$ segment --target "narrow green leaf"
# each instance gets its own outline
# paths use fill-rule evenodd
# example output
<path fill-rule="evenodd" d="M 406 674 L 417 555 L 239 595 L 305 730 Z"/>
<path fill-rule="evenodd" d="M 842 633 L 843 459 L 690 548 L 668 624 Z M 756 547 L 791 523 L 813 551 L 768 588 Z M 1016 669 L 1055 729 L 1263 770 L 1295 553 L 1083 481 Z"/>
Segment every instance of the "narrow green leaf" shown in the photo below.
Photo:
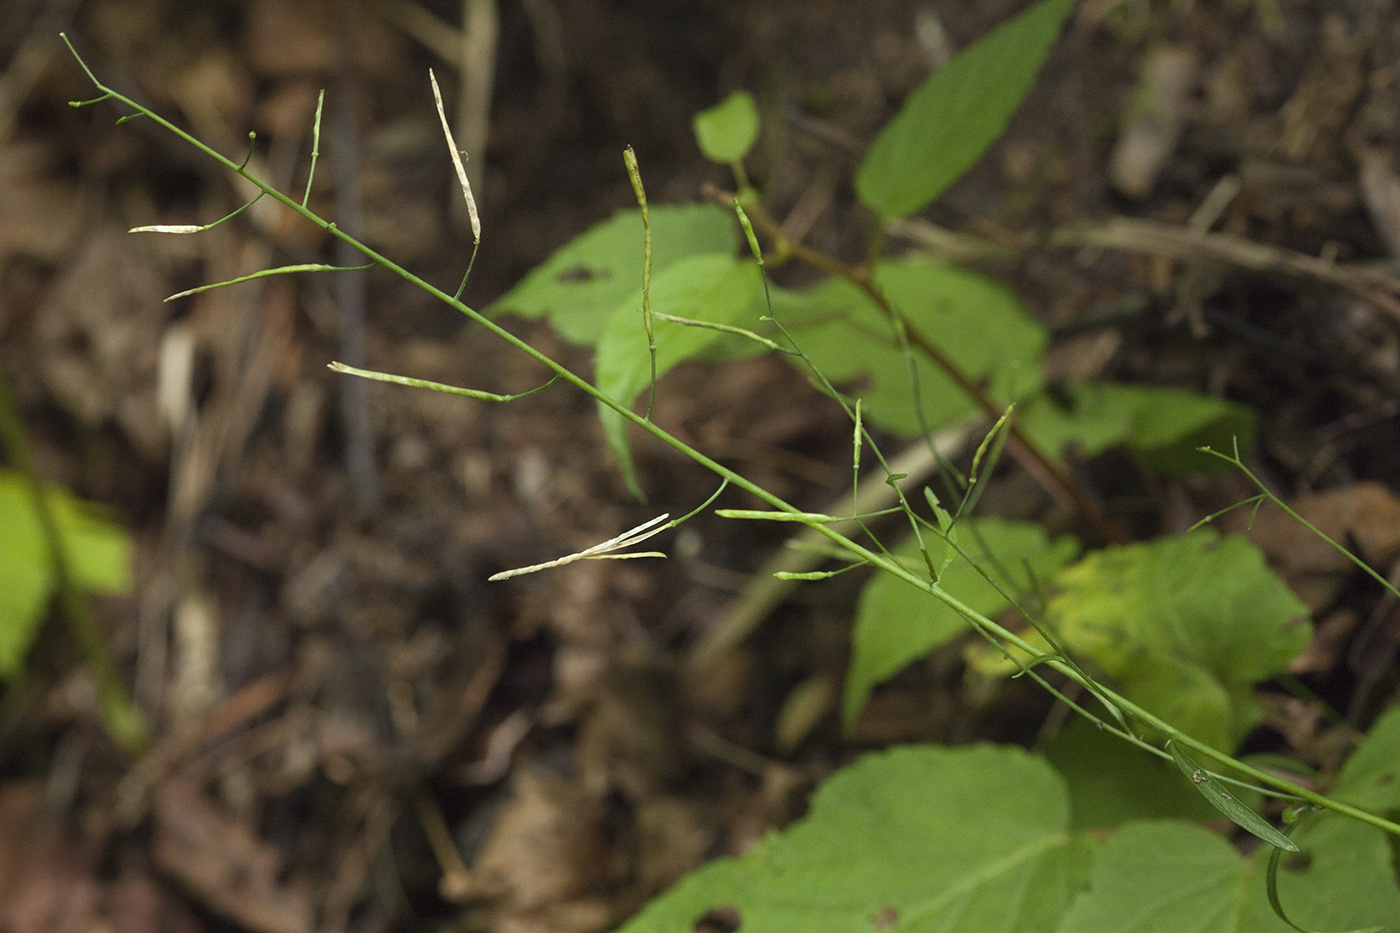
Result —
<path fill-rule="evenodd" d="M 1278 890 L 1278 869 L 1284 849 L 1278 847 L 1274 847 L 1268 859 L 1266 877 L 1266 888 L 1268 901 L 1277 918 L 1299 933 L 1316 933 L 1316 931 L 1310 931 L 1298 926 L 1289 919 L 1282 905 Z"/>
<path fill-rule="evenodd" d="M 934 568 L 937 575 L 935 582 L 940 582 L 943 574 L 957 557 L 956 545 L 959 537 L 952 515 L 943 507 L 931 487 L 925 486 L 924 491 L 925 498 L 936 520 L 942 539 L 936 546 L 937 555 Z"/>
<path fill-rule="evenodd" d="M 639 316 L 644 256 L 644 230 L 639 209 L 628 209 L 602 221 L 552 254 L 546 261 L 533 269 L 517 286 L 486 309 L 488 317 L 512 314 L 531 319 L 546 318 L 558 333 L 572 343 L 590 346 L 597 343 L 618 305 L 635 294 Z M 692 256 L 715 253 L 733 254 L 740 240 L 731 213 L 716 204 L 700 204 L 650 207 L 650 217 L 654 242 L 652 273 L 655 277 L 672 264 Z"/>
<path fill-rule="evenodd" d="M 1001 134 L 1026 95 L 1073 4 L 1073 0 L 1043 0 L 980 38 L 928 77 L 907 99 L 902 108 L 877 136 L 857 174 L 856 188 L 861 201 L 887 218 L 901 218 L 928 205 L 972 166 Z"/>
<path fill-rule="evenodd" d="M 759 116 L 753 97 L 743 90 L 733 93 L 720 103 L 695 115 L 693 125 L 698 145 L 705 156 L 712 161 L 726 165 L 742 160 L 755 143 L 759 129 Z"/>
<path fill-rule="evenodd" d="M 1197 791 L 1213 806 L 1234 823 L 1267 843 L 1292 852 L 1299 851 L 1298 846 L 1249 807 L 1240 802 L 1224 785 L 1217 781 L 1174 742 L 1169 740 L 1167 747 L 1180 771 L 1190 780 Z"/>

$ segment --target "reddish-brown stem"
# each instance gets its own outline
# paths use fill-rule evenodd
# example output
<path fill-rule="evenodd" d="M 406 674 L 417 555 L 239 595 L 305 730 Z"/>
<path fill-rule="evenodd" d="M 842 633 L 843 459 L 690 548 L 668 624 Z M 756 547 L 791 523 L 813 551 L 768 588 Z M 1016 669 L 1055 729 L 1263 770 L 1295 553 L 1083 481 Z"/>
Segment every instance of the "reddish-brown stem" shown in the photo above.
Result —
<path fill-rule="evenodd" d="M 990 421 L 995 422 L 1003 411 L 978 382 L 972 379 L 932 341 L 895 308 L 875 283 L 870 266 L 852 266 L 784 236 L 780 226 L 758 201 L 745 204 L 745 210 L 754 223 L 772 238 L 777 258 L 793 258 L 852 283 L 863 291 L 884 315 L 902 324 L 910 345 L 945 373 L 967 394 Z M 1082 515 L 1103 539 L 1110 543 L 1125 543 L 1128 537 L 1103 512 L 1094 498 L 1059 464 L 1052 460 L 1027 436 L 1013 417 L 1008 423 L 1009 433 L 1007 451 L 1047 492 Z M 710 188 L 709 195 L 727 205 L 733 203 L 734 194 Z"/>

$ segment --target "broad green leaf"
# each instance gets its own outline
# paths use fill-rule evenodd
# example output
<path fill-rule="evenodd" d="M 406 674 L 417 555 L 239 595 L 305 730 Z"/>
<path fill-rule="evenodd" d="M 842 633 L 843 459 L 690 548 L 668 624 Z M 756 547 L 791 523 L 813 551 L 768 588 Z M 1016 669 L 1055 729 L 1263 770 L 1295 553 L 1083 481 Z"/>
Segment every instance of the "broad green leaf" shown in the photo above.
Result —
<path fill-rule="evenodd" d="M 1371 728 L 1363 741 L 1343 765 L 1332 790 L 1332 796 L 1351 804 L 1376 813 L 1395 814 L 1400 812 L 1400 708 L 1392 708 L 1382 715 Z"/>
<path fill-rule="evenodd" d="M 736 258 L 732 252 L 693 256 L 682 260 L 652 276 L 650 300 L 652 312 L 697 321 L 734 325 L 752 306 L 752 297 L 759 283 L 756 263 Z M 601 391 L 627 405 L 650 383 L 651 361 L 641 310 L 640 287 L 618 304 L 597 343 L 596 384 Z M 677 364 L 696 355 L 722 335 L 711 328 L 654 320 L 653 327 L 657 347 L 655 372 L 658 378 Z M 617 455 L 630 487 L 640 496 L 627 439 L 625 418 L 603 405 L 598 406 L 608 441 Z"/>
<path fill-rule="evenodd" d="M 1129 698 L 1191 735 L 1217 748 L 1230 748 L 1258 724 L 1261 714 L 1248 684 L 1227 682 L 1200 663 L 1198 659 L 1158 654 L 1155 661 L 1124 676 L 1124 689 Z"/>
<path fill-rule="evenodd" d="M 1168 475 L 1214 473 L 1229 469 L 1229 464 L 1198 451 L 1203 445 L 1229 451 L 1236 439 L 1244 456 L 1253 447 L 1256 425 L 1253 411 L 1245 405 L 1177 389 L 1123 384 L 1089 384 L 1070 387 L 1068 407 L 1043 394 L 1021 406 L 1021 426 L 1039 447 L 1062 454 L 1073 450 L 1084 456 L 1093 456 L 1112 446 L 1124 445 L 1140 453 L 1147 464 Z"/>
<path fill-rule="evenodd" d="M 618 304 L 641 290 L 644 253 L 644 230 L 639 209 L 622 210 L 569 242 L 532 270 L 517 286 L 486 309 L 488 316 L 513 314 L 532 319 L 545 317 L 564 339 L 580 345 L 596 344 Z M 740 241 L 733 215 L 716 204 L 700 204 L 651 207 L 649 213 L 653 235 L 653 277 L 674 263 L 691 256 L 714 253 L 734 253 Z"/>
<path fill-rule="evenodd" d="M 1084 653 L 1122 683 L 1125 695 L 1216 748 L 1231 749 L 1258 715 L 1245 687 L 1279 672 L 1306 647 L 1309 637 L 1306 607 L 1269 571 L 1260 552 L 1242 537 L 1219 538 L 1205 530 L 1145 543 L 1105 549 L 1062 571 L 1055 581 L 1060 591 L 1050 600 L 1048 619 L 1072 650 Z"/>
<path fill-rule="evenodd" d="M 707 159 L 723 164 L 729 164 L 743 159 L 756 141 L 759 129 L 759 115 L 752 97 L 745 91 L 736 91 L 718 104 L 697 114 L 692 122 L 699 147 Z"/>
<path fill-rule="evenodd" d="M 854 931 L 941 931 L 945 933 L 1002 933 L 1050 929 L 1067 902 L 1073 881 L 1066 795 L 1062 780 L 1044 762 L 1016 749 L 983 745 L 959 749 L 906 747 L 864 757 L 828 780 L 815 794 L 808 816 L 782 833 L 768 837 L 743 858 L 720 860 L 690 875 L 622 928 L 621 933 L 690 933 L 709 911 L 722 911 L 739 919 L 742 933 L 850 933 Z"/>
<path fill-rule="evenodd" d="M 51 559 L 26 481 L 16 473 L 0 470 L 0 678 L 14 674 L 22 664 L 25 653 L 34 638 L 56 584 Z M 106 593 L 123 593 L 130 588 L 130 539 L 119 527 L 97 516 L 91 507 L 59 487 L 50 486 L 46 497 L 65 542 L 74 584 L 85 590 Z"/>
<path fill-rule="evenodd" d="M 914 661 L 963 633 L 969 625 L 963 617 L 927 592 L 890 575 L 878 574 L 866 584 L 859 601 L 853 639 L 851 667 L 846 682 L 842 717 L 850 729 L 874 687 Z M 988 518 L 967 520 L 958 524 L 958 542 L 1006 591 L 1020 598 L 1033 589 L 1027 566 L 1042 585 L 1079 552 L 1077 541 L 1067 536 L 1050 541 L 1040 525 Z M 955 559 L 941 575 L 940 587 L 966 605 L 987 616 L 996 616 L 1008 608 L 1007 600 L 964 559 Z M 895 552 L 898 559 L 916 573 L 928 573 L 913 538 Z M 926 532 L 930 546 L 941 541 Z"/>
<path fill-rule="evenodd" d="M 1179 771 L 1169 762 L 1164 762 L 1075 715 L 1044 747 L 1045 757 L 1067 781 L 1071 796 L 1072 828 L 1078 831 L 1112 828 L 1130 821 L 1171 817 L 1205 821 L 1218 818 L 1215 810 L 1181 778 Z"/>
<path fill-rule="evenodd" d="M 1048 338 L 1012 291 L 1000 283 L 964 269 L 918 259 L 896 259 L 881 263 L 876 273 L 876 283 L 916 330 L 935 345 L 969 377 L 982 383 L 994 400 L 1005 404 L 1037 391 L 1042 384 L 1041 357 Z M 863 292 L 845 281 L 830 280 L 809 292 L 807 310 L 781 318 L 793 337 L 819 371 L 836 385 L 861 383 L 853 392 L 861 397 L 867 419 L 903 435 L 918 435 L 921 427 L 907 355 L 900 347 L 893 326 Z M 961 388 L 914 348 L 923 418 L 930 430 L 975 412 L 976 406 Z"/>
<path fill-rule="evenodd" d="M 1222 837 L 1192 824 L 1165 820 L 1125 824 L 1099 848 L 1088 890 L 1073 902 L 1057 933 L 1178 933 L 1183 930 L 1218 931 L 1238 929 L 1240 857 Z"/>
<path fill-rule="evenodd" d="M 1043 0 L 983 36 L 929 76 L 911 93 L 898 113 L 877 136 L 856 176 L 856 189 L 861 201 L 887 218 L 901 218 L 928 205 L 969 169 L 1001 134 L 1026 95 L 1073 4 L 1073 0 Z"/>
<path fill-rule="evenodd" d="M 1264 877 L 1269 847 L 1261 847 L 1251 859 L 1245 859 L 1222 838 L 1198 826 L 1171 820 L 1127 824 L 1101 845 L 1087 889 L 1073 902 L 1056 933 L 1179 933 L 1184 930 L 1217 933 L 1293 933 L 1268 906 Z M 1292 919 L 1308 928 L 1335 931 L 1391 922 L 1400 914 L 1400 894 L 1389 866 L 1389 851 L 1383 833 L 1340 817 L 1321 820 L 1296 834 L 1305 854 L 1296 867 L 1280 871 L 1281 900 Z M 1285 855 L 1285 867 L 1294 863 Z"/>
<path fill-rule="evenodd" d="M 788 346 L 771 322 L 763 320 L 771 315 L 780 320 L 788 320 L 790 315 L 801 315 L 810 312 L 809 292 L 783 288 L 769 281 L 767 291 L 756 288 L 749 307 L 734 324 L 771 340 L 783 347 Z M 697 355 L 697 359 L 711 363 L 722 363 L 772 352 L 771 349 L 744 336 L 722 333 L 716 340 Z"/>

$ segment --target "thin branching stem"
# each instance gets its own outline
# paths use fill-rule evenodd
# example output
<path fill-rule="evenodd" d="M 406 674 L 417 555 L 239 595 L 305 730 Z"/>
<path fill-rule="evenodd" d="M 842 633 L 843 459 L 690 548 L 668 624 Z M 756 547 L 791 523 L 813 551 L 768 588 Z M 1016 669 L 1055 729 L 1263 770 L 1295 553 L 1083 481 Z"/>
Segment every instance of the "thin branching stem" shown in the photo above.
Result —
<path fill-rule="evenodd" d="M 829 274 L 846 280 L 861 289 L 871 301 L 897 328 L 902 340 L 929 360 L 958 385 L 990 421 L 996 422 L 1004 412 L 978 382 L 969 376 L 931 340 L 896 309 L 875 281 L 872 265 L 852 266 L 786 237 L 780 226 L 757 199 L 751 199 L 743 205 L 759 226 L 773 238 L 775 251 L 779 258 L 791 257 Z M 1065 500 L 1081 514 L 1104 540 L 1111 543 L 1125 543 L 1128 537 L 1103 512 L 1091 494 L 1026 435 L 1014 419 L 1008 426 L 1007 450 L 1048 491 Z M 714 191 L 714 199 L 725 204 L 733 203 L 733 193 Z"/>
<path fill-rule="evenodd" d="M 312 188 L 316 166 L 320 155 L 319 148 L 325 90 L 321 89 L 318 94 L 316 110 L 313 123 L 313 139 L 310 165 L 305 189 L 301 203 L 303 207 L 307 206 Z"/>
<path fill-rule="evenodd" d="M 275 275 L 309 272 L 342 272 L 363 271 L 373 267 L 374 263 L 347 267 L 316 263 L 291 265 L 261 270 L 246 275 L 223 281 L 202 285 L 173 294 L 164 299 L 167 302 L 210 290 L 225 287 Z M 135 228 L 134 232 L 139 232 L 143 228 Z"/>
<path fill-rule="evenodd" d="M 514 394 L 501 394 L 453 386 L 436 382 L 350 366 L 336 361 L 328 364 L 328 368 L 334 371 L 360 377 L 366 379 L 417 388 L 479 400 L 497 402 L 509 402 L 544 391 L 558 379 L 557 375 L 537 388 Z"/>
<path fill-rule="evenodd" d="M 1346 547 L 1333 539 L 1296 511 L 1270 490 L 1259 477 L 1246 466 L 1240 456 L 1236 439 L 1233 455 L 1227 455 L 1209 448 L 1199 448 L 1202 452 L 1223 460 L 1239 469 L 1261 492 L 1258 496 L 1253 497 L 1238 505 L 1256 504 L 1256 508 L 1266 500 L 1273 503 L 1377 582 L 1396 598 L 1400 598 L 1400 591 L 1393 583 Z M 1197 524 L 1204 524 L 1218 517 L 1223 511 L 1207 517 Z"/>
<path fill-rule="evenodd" d="M 644 249 L 642 291 L 642 319 L 647 338 L 650 364 L 650 382 L 646 418 L 650 419 L 655 399 L 657 376 L 657 345 L 654 331 L 653 316 L 650 300 L 650 285 L 653 261 L 653 243 L 648 202 L 635 152 L 629 145 L 624 151 L 624 161 L 640 211 L 644 234 Z"/>
<path fill-rule="evenodd" d="M 914 572 L 887 553 L 878 553 L 837 531 L 826 521 L 808 521 L 804 524 L 856 559 L 872 565 L 929 594 L 965 618 L 982 633 L 1023 652 L 1036 664 L 1053 670 L 1086 689 L 1131 720 L 1207 760 L 1270 788 L 1400 836 L 1400 824 L 1325 796 L 1237 760 L 1184 733 L 1090 677 L 1061 656 L 1047 654 L 1012 631 L 975 610 L 927 578 Z M 73 49 L 73 54 L 105 99 L 114 99 L 136 110 L 244 178 L 310 222 L 354 248 L 370 260 L 411 283 L 466 316 L 631 423 L 698 464 L 759 499 L 777 511 L 797 515 L 802 511 L 749 479 L 691 447 L 492 320 L 384 256 L 276 190 L 180 128 L 99 82 Z M 816 264 L 837 265 L 833 260 L 825 259 Z M 993 420 L 1001 414 L 993 408 Z"/>

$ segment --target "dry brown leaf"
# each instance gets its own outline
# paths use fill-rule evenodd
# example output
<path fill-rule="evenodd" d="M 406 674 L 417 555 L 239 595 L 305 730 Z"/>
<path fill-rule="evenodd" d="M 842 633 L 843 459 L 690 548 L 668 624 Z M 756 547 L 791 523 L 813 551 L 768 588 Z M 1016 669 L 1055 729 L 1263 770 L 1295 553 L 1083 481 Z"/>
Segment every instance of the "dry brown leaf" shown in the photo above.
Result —
<path fill-rule="evenodd" d="M 1298 498 L 1289 506 L 1319 530 L 1343 546 L 1357 550 L 1360 557 L 1374 567 L 1383 567 L 1400 552 L 1400 500 L 1383 484 L 1365 481 Z M 1248 538 L 1265 552 L 1302 600 L 1316 611 L 1334 598 L 1352 565 L 1346 557 L 1284 511 L 1266 506 L 1256 516 Z"/>
<path fill-rule="evenodd" d="M 0 256 L 20 255 L 34 257 L 56 264 L 81 230 L 79 193 L 72 184 L 40 177 L 41 153 L 36 149 L 8 146 L 0 150 L 0 189 L 5 193 L 0 199 Z"/>
<path fill-rule="evenodd" d="M 279 853 L 188 782 L 174 778 L 156 789 L 154 812 L 155 822 L 153 849 L 158 867 L 179 881 L 211 909 L 259 933 L 308 933 L 312 928 L 312 907 L 305 891 L 282 882 L 284 867 Z"/>
<path fill-rule="evenodd" d="M 471 872 L 473 881 L 471 896 L 499 901 L 510 912 L 530 913 L 581 898 L 604 879 L 607 845 L 603 834 L 604 809 L 600 801 L 571 781 L 527 770 L 519 773 L 514 786 L 515 795 L 503 811 Z"/>
<path fill-rule="evenodd" d="M 35 781 L 9 783 L 0 789 L 0 928 L 9 933 L 87 933 L 100 925 L 101 886 L 93 876 L 86 854 L 52 822 L 44 807 L 42 786 Z"/>
<path fill-rule="evenodd" d="M 1319 493 L 1302 496 L 1289 504 L 1297 513 L 1339 544 L 1358 549 L 1360 557 L 1375 566 L 1382 566 L 1400 551 L 1400 498 L 1380 483 L 1364 481 Z M 1346 558 L 1307 528 L 1280 510 L 1266 507 L 1256 516 L 1249 538 L 1284 569 L 1285 573 L 1332 573 L 1345 571 L 1351 564 Z"/>
<path fill-rule="evenodd" d="M 655 895 L 672 885 L 688 872 L 698 867 L 714 844 L 717 832 L 712 814 L 695 801 L 677 797 L 657 796 L 639 803 L 636 820 L 638 837 L 637 872 L 642 893 L 646 896 Z"/>
<path fill-rule="evenodd" d="M 110 922 L 110 933 L 199 933 L 201 926 L 189 911 L 146 875 L 129 870 L 110 885 L 107 900 L 107 911 Z"/>
<path fill-rule="evenodd" d="M 169 306 L 163 303 L 163 285 L 150 254 L 141 248 L 139 240 L 115 228 L 106 228 L 91 236 L 72 265 L 64 271 L 37 312 L 35 360 L 52 394 L 78 419 L 91 427 L 115 420 L 138 450 L 153 463 L 164 459 L 167 433 L 157 400 L 158 351 Z"/>

